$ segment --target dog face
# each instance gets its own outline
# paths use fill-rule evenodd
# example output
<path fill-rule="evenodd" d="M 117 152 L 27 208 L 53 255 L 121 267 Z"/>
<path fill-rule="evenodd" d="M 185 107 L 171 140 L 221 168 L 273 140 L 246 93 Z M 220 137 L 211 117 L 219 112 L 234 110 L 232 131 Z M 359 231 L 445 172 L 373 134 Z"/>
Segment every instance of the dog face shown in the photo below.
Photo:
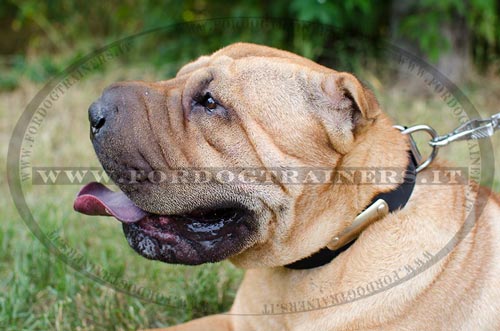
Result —
<path fill-rule="evenodd" d="M 334 170 L 341 165 L 348 166 L 381 165 L 386 158 L 372 143 L 378 140 L 398 144 L 393 132 L 382 133 L 390 124 L 381 113 L 373 96 L 352 75 L 331 70 L 294 54 L 262 46 L 247 44 L 235 44 L 184 66 L 173 79 L 157 82 L 124 82 L 111 85 L 90 108 L 91 139 L 97 155 L 104 168 L 126 196 L 107 201 L 100 189 L 87 190 L 87 200 L 81 198 L 79 211 L 96 214 L 100 207 L 89 200 L 91 196 L 105 207 L 103 214 L 111 214 L 122 220 L 125 234 L 131 246 L 144 257 L 172 263 L 195 264 L 219 261 L 226 258 L 243 267 L 284 265 L 304 257 L 325 246 L 331 236 L 339 231 L 359 212 L 359 208 L 378 192 L 375 187 L 360 194 L 355 187 L 328 183 L 313 185 L 283 183 L 273 169 L 312 167 L 322 167 Z M 173 180 L 163 180 L 170 174 L 191 176 L 194 170 L 222 170 L 246 169 L 248 174 L 267 174 L 253 177 L 251 182 L 224 183 L 216 176 L 202 182 L 186 182 L 184 177 Z M 403 154 L 393 162 L 404 164 L 407 156 Z"/>

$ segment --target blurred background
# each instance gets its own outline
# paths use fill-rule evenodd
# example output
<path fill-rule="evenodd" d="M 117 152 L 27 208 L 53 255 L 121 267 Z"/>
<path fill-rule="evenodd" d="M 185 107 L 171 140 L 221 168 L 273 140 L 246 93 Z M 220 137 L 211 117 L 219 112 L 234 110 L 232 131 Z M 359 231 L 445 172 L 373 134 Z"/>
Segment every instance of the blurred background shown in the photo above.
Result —
<path fill-rule="evenodd" d="M 54 103 L 37 134 L 30 160 L 31 166 L 100 167 L 88 138 L 87 108 L 106 86 L 116 81 L 131 79 L 154 80 L 169 79 L 184 63 L 236 41 L 253 42 L 289 50 L 336 69 L 353 72 L 375 92 L 384 109 L 401 125 L 429 124 L 443 135 L 458 126 L 458 121 L 440 95 L 413 72 L 404 69 L 397 57 L 406 51 L 433 67 L 457 86 L 461 101 L 470 101 L 467 111 L 485 118 L 500 111 L 500 4 L 494 0 L 396 1 L 349 0 L 345 1 L 312 0 L 272 1 L 114 1 L 63 1 L 8 0 L 0 2 L 0 109 L 1 164 L 6 165 L 8 147 L 15 125 L 28 104 L 51 79 L 56 83 L 73 73 L 66 69 L 73 64 L 84 65 L 100 54 L 99 50 L 124 37 L 128 45 L 127 51 L 97 65 Z M 117 222 L 85 217 L 72 211 L 72 201 L 80 186 L 70 185 L 37 186 L 24 183 L 23 192 L 35 222 L 24 222 L 11 200 L 3 165 L 0 180 L 0 330 L 134 330 L 138 328 L 167 326 L 212 313 L 226 311 L 230 306 L 243 272 L 226 262 L 198 267 L 172 266 L 146 260 L 129 249 Z M 440 156 L 459 166 L 467 167 L 470 162 L 470 145 L 458 143 L 441 151 Z M 37 239 L 47 237 L 64 254 L 60 256 Z M 170 300 L 167 304 L 154 303 L 151 295 L 143 295 L 149 290 Z M 500 152 L 500 132 L 492 140 L 494 154 Z M 500 191 L 500 176 L 496 174 L 491 184 L 496 192 Z M 492 175 L 500 166 L 500 162 L 496 160 L 486 170 Z M 130 290 L 130 284 L 145 289 L 142 294 Z M 79 257 L 89 262 L 83 266 L 72 263 Z"/>
<path fill-rule="evenodd" d="M 0 86 L 2 90 L 15 89 L 23 78 L 40 84 L 92 49 L 123 37 L 156 27 L 215 18 L 236 17 L 254 17 L 299 20 L 327 25 L 336 30 L 321 40 L 311 40 L 310 44 L 294 45 L 299 53 L 319 60 L 324 46 L 337 47 L 337 62 L 353 61 L 353 53 L 367 61 L 381 41 L 390 40 L 429 60 L 454 80 L 463 79 L 473 70 L 498 72 L 500 47 L 499 4 L 494 0 L 398 1 L 349 0 L 340 2 L 303 0 L 281 1 L 221 1 L 213 2 L 201 0 L 187 1 L 88 1 L 55 0 L 46 2 L 40 1 L 6 1 L 0 3 L 0 23 L 2 34 L 0 42 L 1 69 Z M 176 42 L 181 54 L 164 51 L 170 45 L 154 44 L 156 56 L 150 56 L 153 65 L 158 66 L 170 60 L 190 59 L 195 55 L 211 50 L 214 44 L 223 44 L 222 36 L 207 35 L 204 44 L 191 44 L 189 34 L 177 36 Z M 290 48 L 294 41 L 294 29 L 276 31 L 270 39 L 283 48 Z M 334 45 L 339 39 L 343 45 Z"/>
<path fill-rule="evenodd" d="M 498 3 L 494 0 L 398 1 L 349 0 L 340 2 L 322 0 L 262 1 L 221 1 L 213 2 L 201 0 L 179 1 L 86 1 L 82 0 L 26 1 L 7 0 L 0 3 L 0 26 L 2 33 L 0 44 L 0 63 L 1 67 L 0 88 L 4 90 L 17 88 L 22 78 L 35 82 L 41 83 L 92 49 L 116 40 L 151 28 L 214 18 L 245 17 L 275 18 L 313 22 L 335 28 L 329 35 L 311 39 L 309 43 L 293 44 L 297 41 L 293 29 L 277 31 L 266 38 L 281 48 L 295 47 L 297 52 L 317 60 L 321 58 L 323 51 L 335 48 L 337 55 L 334 66 L 346 61 L 353 62 L 353 53 L 367 61 L 366 55 L 373 56 L 378 44 L 384 41 L 391 41 L 430 61 L 455 82 L 465 78 L 473 71 L 499 73 L 500 28 Z M 175 42 L 180 52 L 165 52 L 170 45 L 155 44 L 155 56 L 148 57 L 157 66 L 174 59 L 178 61 L 190 59 L 194 56 L 212 50 L 214 43 L 224 44 L 226 35 L 208 36 L 203 44 L 192 43 L 190 34 L 183 34 L 168 43 Z M 338 40 L 342 40 L 342 45 L 335 45 Z"/>

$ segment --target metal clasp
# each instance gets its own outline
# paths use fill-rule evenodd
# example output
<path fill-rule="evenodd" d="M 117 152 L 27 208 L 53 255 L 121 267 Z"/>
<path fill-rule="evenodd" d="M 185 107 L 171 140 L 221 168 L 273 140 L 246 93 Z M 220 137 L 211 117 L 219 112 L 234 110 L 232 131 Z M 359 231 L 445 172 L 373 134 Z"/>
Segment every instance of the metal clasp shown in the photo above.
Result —
<path fill-rule="evenodd" d="M 410 146 L 412 153 L 415 158 L 417 165 L 416 171 L 417 173 L 429 166 L 434 159 L 437 155 L 438 151 L 438 146 L 431 145 L 432 149 L 430 154 L 425 161 L 422 161 L 422 157 L 414 140 L 412 134 L 416 132 L 421 131 L 428 133 L 431 137 L 432 142 L 438 135 L 436 131 L 431 127 L 427 125 L 418 125 L 407 128 L 399 125 L 395 125 L 394 127 L 400 130 L 402 134 L 407 134 L 410 138 Z"/>
<path fill-rule="evenodd" d="M 436 137 L 428 143 L 434 147 L 440 147 L 445 146 L 454 141 L 477 139 L 487 138 L 493 135 L 495 131 L 500 129 L 500 113 L 494 115 L 487 119 L 474 119 L 467 122 L 461 125 L 452 132 L 448 134 L 441 136 Z"/>
<path fill-rule="evenodd" d="M 445 146 L 454 141 L 477 139 L 487 138 L 493 135 L 496 131 L 500 129 L 500 113 L 498 113 L 485 120 L 481 119 L 473 119 L 461 125 L 450 133 L 439 137 L 434 129 L 426 125 L 418 125 L 407 128 L 396 124 L 394 127 L 400 130 L 402 134 L 408 134 L 410 138 L 410 144 L 412 152 L 417 162 L 417 173 L 426 168 L 435 158 L 438 152 L 438 148 Z M 422 158 L 414 140 L 411 135 L 419 131 L 423 131 L 428 133 L 432 139 L 428 142 L 432 149 L 431 153 L 423 163 Z"/>

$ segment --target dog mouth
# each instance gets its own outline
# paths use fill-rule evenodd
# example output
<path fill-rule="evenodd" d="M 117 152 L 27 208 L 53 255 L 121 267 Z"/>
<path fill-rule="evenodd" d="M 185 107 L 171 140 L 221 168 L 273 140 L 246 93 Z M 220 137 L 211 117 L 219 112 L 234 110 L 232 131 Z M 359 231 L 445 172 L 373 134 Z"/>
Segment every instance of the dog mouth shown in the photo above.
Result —
<path fill-rule="evenodd" d="M 172 263 L 195 265 L 210 262 L 217 262 L 236 254 L 243 250 L 251 237 L 252 233 L 251 213 L 242 206 L 226 203 L 209 208 L 195 209 L 185 214 L 173 215 L 161 215 L 150 213 L 139 208 L 122 191 L 114 192 L 101 184 L 93 182 L 83 187 L 78 194 L 74 202 L 74 209 L 78 212 L 88 215 L 112 216 L 122 223 L 124 234 L 130 246 L 141 255 L 149 259 Z"/>

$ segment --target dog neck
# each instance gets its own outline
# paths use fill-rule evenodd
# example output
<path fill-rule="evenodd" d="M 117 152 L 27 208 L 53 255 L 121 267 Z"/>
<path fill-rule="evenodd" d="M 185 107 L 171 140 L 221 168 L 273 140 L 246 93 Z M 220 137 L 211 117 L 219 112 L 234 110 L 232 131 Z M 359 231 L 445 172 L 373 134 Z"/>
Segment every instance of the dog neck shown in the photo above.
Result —
<path fill-rule="evenodd" d="M 316 268 L 324 265 L 330 262 L 341 253 L 345 251 L 354 243 L 361 232 L 371 224 L 387 214 L 403 208 L 409 200 L 415 184 L 417 162 L 415 156 L 409 151 L 409 160 L 405 175 L 405 180 L 392 191 L 381 193 L 375 196 L 364 210 L 359 214 L 354 223 L 357 223 L 353 229 L 344 233 L 340 236 L 334 238 L 332 243 L 309 256 L 285 266 L 286 268 L 299 270 Z M 338 245 L 339 241 L 344 244 Z"/>

